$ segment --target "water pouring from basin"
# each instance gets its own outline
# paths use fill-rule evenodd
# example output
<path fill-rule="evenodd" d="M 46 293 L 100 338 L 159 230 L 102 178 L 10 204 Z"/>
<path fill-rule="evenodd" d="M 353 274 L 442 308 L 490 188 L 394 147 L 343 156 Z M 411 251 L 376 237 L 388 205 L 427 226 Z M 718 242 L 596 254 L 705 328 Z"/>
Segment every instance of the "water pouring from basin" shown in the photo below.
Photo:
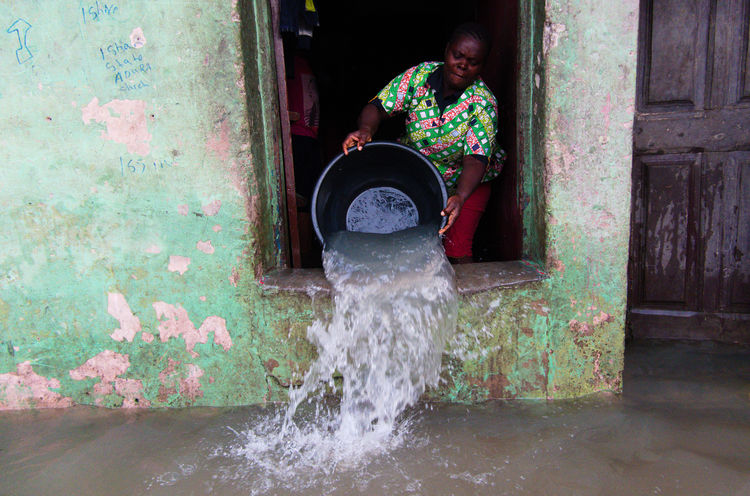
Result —
<path fill-rule="evenodd" d="M 343 378 L 341 409 L 337 434 L 344 440 L 353 440 L 369 435 L 386 436 L 390 434 L 400 413 L 415 403 L 427 386 L 437 386 L 443 349 L 447 340 L 455 330 L 457 310 L 457 297 L 453 270 L 448 262 L 436 233 L 437 225 L 416 227 L 387 234 L 378 234 L 340 231 L 329 236 L 324 257 L 325 272 L 333 288 L 334 313 L 330 322 L 316 321 L 308 330 L 308 338 L 318 348 L 318 356 L 305 377 L 302 387 L 290 391 L 290 405 L 284 422 L 288 427 L 298 405 L 313 393 L 332 383 L 334 372 L 339 371 Z"/>
<path fill-rule="evenodd" d="M 455 329 L 457 310 L 457 296 L 453 270 L 446 257 L 437 233 L 444 219 L 439 215 L 447 198 L 444 182 L 432 164 L 419 153 L 398 143 L 379 142 L 365 145 L 362 150 L 339 155 L 328 166 L 317 183 L 312 202 L 315 230 L 325 247 L 323 259 L 325 273 L 333 289 L 333 314 L 330 321 L 317 320 L 309 329 L 307 337 L 318 348 L 318 356 L 306 374 L 302 386 L 290 391 L 290 404 L 284 419 L 283 436 L 296 428 L 293 418 L 298 406 L 316 392 L 320 393 L 334 385 L 334 373 L 338 371 L 343 378 L 340 412 L 332 427 L 336 441 L 360 450 L 363 438 L 379 441 L 391 435 L 400 413 L 416 402 L 427 386 L 437 386 L 444 345 Z"/>
<path fill-rule="evenodd" d="M 290 389 L 286 413 L 243 434 L 245 443 L 237 452 L 277 480 L 298 479 L 300 471 L 311 474 L 330 474 L 339 466 L 355 467 L 378 454 L 399 446 L 410 427 L 402 412 L 416 403 L 426 388 L 438 386 L 443 350 L 456 329 L 457 293 L 453 269 L 447 259 L 438 232 L 443 219 L 440 213 L 448 196 L 442 179 L 430 162 L 411 149 L 396 143 L 372 143 L 357 151 L 338 156 L 325 170 L 315 189 L 312 206 L 315 229 L 324 245 L 323 262 L 326 276 L 332 287 L 333 314 L 320 317 L 308 328 L 307 339 L 316 346 L 318 355 L 305 374 L 301 386 Z M 341 393 L 338 410 L 327 401 L 326 394 L 336 389 Z M 307 408 L 299 408 L 306 401 L 313 403 L 314 413 Z"/>

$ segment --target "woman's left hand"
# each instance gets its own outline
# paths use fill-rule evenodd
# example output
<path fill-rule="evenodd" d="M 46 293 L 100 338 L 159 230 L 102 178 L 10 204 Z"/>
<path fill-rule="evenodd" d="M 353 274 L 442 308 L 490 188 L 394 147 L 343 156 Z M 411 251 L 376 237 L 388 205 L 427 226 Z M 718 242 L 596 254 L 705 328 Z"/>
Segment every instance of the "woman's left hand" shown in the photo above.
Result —
<path fill-rule="evenodd" d="M 442 216 L 448 216 L 447 224 L 439 232 L 440 235 L 444 234 L 454 223 L 458 217 L 465 201 L 472 193 L 480 183 L 483 176 L 486 170 L 486 164 L 472 155 L 464 155 L 462 162 L 462 171 L 458 179 L 456 193 L 448 198 L 445 208 L 441 212 Z"/>
<path fill-rule="evenodd" d="M 448 198 L 445 208 L 441 212 L 441 216 L 449 216 L 444 227 L 438 233 L 441 235 L 448 231 L 458 217 L 464 202 L 462 198 L 458 195 L 453 195 Z"/>

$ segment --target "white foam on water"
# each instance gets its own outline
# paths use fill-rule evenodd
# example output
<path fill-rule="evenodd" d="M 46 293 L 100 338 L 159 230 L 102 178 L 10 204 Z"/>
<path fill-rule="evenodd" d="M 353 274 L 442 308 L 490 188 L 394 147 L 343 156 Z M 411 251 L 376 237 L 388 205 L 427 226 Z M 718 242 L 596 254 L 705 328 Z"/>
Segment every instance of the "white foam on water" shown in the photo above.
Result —
<path fill-rule="evenodd" d="M 238 434 L 238 443 L 228 449 L 231 456 L 244 458 L 253 470 L 260 469 L 269 476 L 268 485 L 291 479 L 296 489 L 330 475 L 337 469 L 357 470 L 367 461 L 403 445 L 409 434 L 410 421 L 402 413 L 415 403 L 427 387 L 437 387 L 443 349 L 456 328 L 457 300 L 454 272 L 445 255 L 435 227 L 422 226 L 390 234 L 341 232 L 329 238 L 324 255 L 325 273 L 333 288 L 333 314 L 329 322 L 316 321 L 309 327 L 307 337 L 317 347 L 318 356 L 306 374 L 302 386 L 290 391 L 290 402 L 284 415 L 266 419 Z M 339 408 L 327 406 L 323 394 L 333 386 L 336 371 L 343 377 Z M 306 400 L 311 403 L 300 414 L 296 411 Z"/>
<path fill-rule="evenodd" d="M 295 493 L 335 488 L 340 481 L 354 481 L 366 487 L 373 476 L 369 470 L 372 462 L 388 463 L 390 452 L 411 445 L 421 438 L 412 434 L 416 413 L 400 419 L 390 435 L 383 436 L 373 432 L 364 434 L 358 438 L 345 439 L 336 429 L 340 425 L 338 410 L 319 409 L 320 403 L 316 403 L 311 412 L 305 405 L 302 419 L 298 419 L 282 437 L 279 432 L 284 416 L 283 412 L 263 419 L 241 432 L 234 432 L 234 441 L 215 450 L 207 458 L 220 461 L 221 466 L 212 477 L 220 485 L 244 489 L 249 494 L 272 494 L 281 489 L 291 491 Z"/>

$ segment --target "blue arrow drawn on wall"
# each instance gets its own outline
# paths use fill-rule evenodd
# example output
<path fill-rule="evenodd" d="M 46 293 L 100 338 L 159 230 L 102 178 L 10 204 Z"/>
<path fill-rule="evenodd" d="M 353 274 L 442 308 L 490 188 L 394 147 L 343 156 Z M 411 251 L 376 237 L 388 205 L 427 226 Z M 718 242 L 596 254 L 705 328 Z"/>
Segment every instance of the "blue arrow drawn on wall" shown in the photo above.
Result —
<path fill-rule="evenodd" d="M 19 64 L 22 64 L 33 58 L 33 56 L 27 45 L 27 36 L 28 32 L 32 26 L 28 22 L 23 19 L 19 18 L 11 24 L 7 31 L 9 34 L 15 31 L 18 38 L 19 47 L 16 51 L 16 56 Z"/>

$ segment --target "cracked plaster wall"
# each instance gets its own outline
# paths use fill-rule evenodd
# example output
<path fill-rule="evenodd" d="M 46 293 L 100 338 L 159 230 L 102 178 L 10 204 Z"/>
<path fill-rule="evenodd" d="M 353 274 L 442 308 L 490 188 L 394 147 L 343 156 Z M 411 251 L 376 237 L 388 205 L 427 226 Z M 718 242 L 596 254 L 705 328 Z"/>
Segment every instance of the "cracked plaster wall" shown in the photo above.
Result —
<path fill-rule="evenodd" d="M 254 354 L 256 335 L 265 331 L 263 320 L 253 316 L 249 285 L 254 279 L 261 247 L 256 216 L 278 224 L 277 212 L 258 200 L 260 174 L 253 173 L 255 137 L 247 106 L 240 9 L 238 2 L 114 0 L 110 2 L 45 2 L 21 0 L 0 3 L 0 104 L 4 117 L 0 139 L 0 204 L 2 208 L 0 252 L 0 409 L 88 404 L 122 407 L 248 404 L 262 401 L 266 388 L 265 370 Z M 274 263 L 274 252 L 266 249 L 265 263 Z"/>
<path fill-rule="evenodd" d="M 544 299 L 549 310 L 545 318 L 549 367 L 547 391 L 556 395 L 573 396 L 599 390 L 620 390 L 623 361 L 626 293 L 626 272 L 629 229 L 631 156 L 638 17 L 638 1 L 630 0 L 606 5 L 592 0 L 547 0 L 542 37 L 542 55 L 544 69 L 533 82 L 544 90 L 544 178 L 545 266 L 551 276 L 546 285 Z"/>

